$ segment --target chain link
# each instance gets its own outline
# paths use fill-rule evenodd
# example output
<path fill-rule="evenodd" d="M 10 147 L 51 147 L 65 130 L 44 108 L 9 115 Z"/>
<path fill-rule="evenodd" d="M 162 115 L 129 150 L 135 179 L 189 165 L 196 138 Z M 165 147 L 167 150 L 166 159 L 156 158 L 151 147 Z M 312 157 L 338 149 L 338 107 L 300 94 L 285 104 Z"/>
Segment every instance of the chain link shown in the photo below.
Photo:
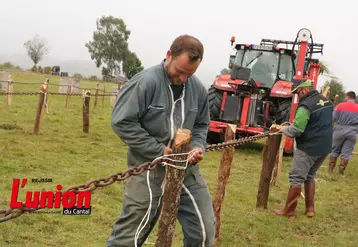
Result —
<path fill-rule="evenodd" d="M 115 173 L 103 178 L 95 179 L 91 180 L 85 184 L 72 186 L 62 192 L 71 191 L 76 193 L 86 191 L 93 191 L 100 187 L 105 187 L 110 185 L 116 182 L 123 181 L 127 179 L 131 176 L 138 175 L 148 170 L 154 169 L 164 161 L 164 159 L 159 159 L 154 162 L 148 162 L 122 172 Z M 221 143 L 208 145 L 206 147 L 206 152 L 220 150 L 229 147 L 233 147 L 258 140 L 266 137 L 270 135 L 269 133 L 265 133 L 256 135 Z M 25 204 L 22 202 L 22 207 L 18 209 L 0 209 L 0 214 L 4 214 L 6 216 L 0 219 L 0 223 L 4 222 L 9 220 L 20 216 L 25 212 L 33 211 L 41 209 L 40 207 L 31 209 L 25 208 Z"/>

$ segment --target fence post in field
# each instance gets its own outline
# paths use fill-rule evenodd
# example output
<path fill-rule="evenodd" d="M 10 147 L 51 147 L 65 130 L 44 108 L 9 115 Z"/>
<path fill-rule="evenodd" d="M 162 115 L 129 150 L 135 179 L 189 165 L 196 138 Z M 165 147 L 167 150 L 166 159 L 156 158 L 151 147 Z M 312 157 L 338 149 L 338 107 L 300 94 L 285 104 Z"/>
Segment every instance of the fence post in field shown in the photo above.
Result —
<path fill-rule="evenodd" d="M 278 183 L 282 167 L 283 156 L 285 143 L 286 141 L 286 137 L 287 136 L 283 135 L 282 136 L 279 149 L 277 153 L 276 161 L 274 167 L 273 174 L 272 178 L 271 183 L 276 186 Z"/>
<path fill-rule="evenodd" d="M 42 111 L 45 99 L 45 94 L 46 94 L 48 89 L 47 88 L 48 86 L 49 85 L 44 83 L 41 87 L 40 92 L 38 105 L 35 119 L 34 128 L 34 132 L 33 130 L 34 135 L 38 135 L 39 131 L 41 116 Z"/>
<path fill-rule="evenodd" d="M 172 243 L 178 211 L 179 202 L 184 178 L 185 169 L 180 169 L 170 166 L 166 166 L 166 174 L 164 180 L 164 191 L 162 203 L 162 210 L 160 215 L 156 241 L 155 243 L 155 247 L 170 247 Z M 178 129 L 174 140 L 173 147 L 173 153 L 188 153 L 189 147 L 191 140 L 191 131 L 186 129 Z M 173 157 L 173 159 L 178 160 L 186 160 L 188 155 L 178 155 Z M 174 164 L 178 166 L 180 164 Z"/>
<path fill-rule="evenodd" d="M 88 133 L 89 131 L 89 114 L 90 98 L 91 96 L 90 91 L 86 91 L 83 96 L 83 104 L 82 108 L 83 116 L 83 131 L 84 133 Z"/>
<path fill-rule="evenodd" d="M 8 91 L 7 98 L 7 105 L 10 105 L 12 101 L 12 94 L 11 94 L 13 91 L 13 85 L 11 77 L 11 75 L 9 75 L 8 78 L 8 82 L 7 93 Z"/>
<path fill-rule="evenodd" d="M 226 186 L 228 182 L 233 159 L 235 150 L 235 147 L 226 147 L 222 153 L 221 157 L 221 161 L 218 174 L 218 184 L 215 198 L 213 204 L 214 212 L 216 219 L 216 228 L 215 239 L 219 238 L 220 233 L 221 217 L 221 210 L 224 199 L 226 192 Z M 236 129 L 236 125 L 228 124 L 226 128 L 225 137 L 225 142 L 230 141 L 235 139 Z"/>
<path fill-rule="evenodd" d="M 270 183 L 272 175 L 273 168 L 275 164 L 282 137 L 282 133 L 273 134 L 277 132 L 276 125 L 272 125 L 269 131 L 273 135 L 269 135 L 263 150 L 263 156 L 262 167 L 257 197 L 256 208 L 262 208 L 267 209 L 267 204 L 268 200 Z"/>
<path fill-rule="evenodd" d="M 106 91 L 106 82 L 104 82 L 104 87 L 102 99 L 102 111 L 104 107 L 104 102 L 105 96 L 104 95 Z"/>
<path fill-rule="evenodd" d="M 48 109 L 48 94 L 49 84 L 49 80 L 48 77 L 44 83 L 44 85 L 46 85 L 45 89 L 46 89 L 44 101 L 43 107 Z"/>
<path fill-rule="evenodd" d="M 94 108 L 96 108 L 97 104 L 98 96 L 99 86 L 99 82 L 97 82 L 96 87 L 95 95 Z"/>
<path fill-rule="evenodd" d="M 69 103 L 71 92 L 72 94 L 72 82 L 71 77 L 68 82 L 67 94 L 66 101 L 66 105 L 65 107 L 67 108 Z"/>

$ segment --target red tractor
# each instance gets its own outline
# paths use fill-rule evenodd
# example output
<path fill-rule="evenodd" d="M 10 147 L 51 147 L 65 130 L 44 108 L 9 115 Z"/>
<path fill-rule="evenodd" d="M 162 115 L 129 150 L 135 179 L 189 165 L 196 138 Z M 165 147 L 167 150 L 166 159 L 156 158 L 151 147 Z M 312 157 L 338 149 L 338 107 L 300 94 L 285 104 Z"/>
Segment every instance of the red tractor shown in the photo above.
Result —
<path fill-rule="evenodd" d="M 298 31 L 295 41 L 262 39 L 260 45 L 250 44 L 234 44 L 235 55 L 230 56 L 229 68 L 231 69 L 231 74 L 218 76 L 209 90 L 210 115 L 211 119 L 208 136 L 208 143 L 215 143 L 224 141 L 225 129 L 228 124 L 235 124 L 237 128 L 237 137 L 260 134 L 267 132 L 272 124 L 282 124 L 286 122 L 292 123 L 298 103 L 297 95 L 291 94 L 292 79 L 310 78 L 313 82 L 316 89 L 320 67 L 319 60 L 312 58 L 313 54 L 318 53 L 323 54 L 323 44 L 314 43 L 310 30 L 304 28 Z M 284 153 L 290 154 L 293 150 L 293 142 L 292 138 L 286 138 Z M 230 41 L 232 48 L 235 41 L 234 35 Z"/>

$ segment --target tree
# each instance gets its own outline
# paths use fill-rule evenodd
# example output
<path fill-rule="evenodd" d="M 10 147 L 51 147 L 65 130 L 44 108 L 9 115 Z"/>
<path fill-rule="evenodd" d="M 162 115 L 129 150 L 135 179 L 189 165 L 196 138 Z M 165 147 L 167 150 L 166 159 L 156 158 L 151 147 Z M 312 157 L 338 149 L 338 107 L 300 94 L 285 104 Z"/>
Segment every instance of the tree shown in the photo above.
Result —
<path fill-rule="evenodd" d="M 328 67 L 327 63 L 322 61 L 319 62 L 320 66 L 320 70 L 319 74 L 327 74 L 329 75 L 331 73 L 329 68 Z"/>
<path fill-rule="evenodd" d="M 123 71 L 128 79 L 131 79 L 134 75 L 138 73 L 144 69 L 141 62 L 137 56 L 136 53 L 129 51 L 128 51 L 125 56 L 124 58 L 123 65 Z"/>
<path fill-rule="evenodd" d="M 326 88 L 328 85 L 330 88 L 330 100 L 333 101 L 335 96 L 338 95 L 338 102 L 343 102 L 345 98 L 345 92 L 343 83 L 335 79 L 331 79 L 327 81 L 326 81 L 323 87 L 324 88 Z"/>
<path fill-rule="evenodd" d="M 42 59 L 45 56 L 49 53 L 49 49 L 46 43 L 46 41 L 37 34 L 36 34 L 34 38 L 32 40 L 28 40 L 28 41 L 24 43 L 24 47 L 25 47 L 29 56 L 34 63 L 35 68 L 36 66 Z"/>
<path fill-rule="evenodd" d="M 100 19 L 96 21 L 97 30 L 93 34 L 93 41 L 90 41 L 84 45 L 87 47 L 91 57 L 91 59 L 95 61 L 97 68 L 101 67 L 103 64 L 102 73 L 103 79 L 106 80 L 116 77 L 121 71 L 121 63 L 123 62 L 125 55 L 128 51 L 128 45 L 127 41 L 130 35 L 131 31 L 127 30 L 126 25 L 122 19 L 111 16 L 102 16 Z"/>

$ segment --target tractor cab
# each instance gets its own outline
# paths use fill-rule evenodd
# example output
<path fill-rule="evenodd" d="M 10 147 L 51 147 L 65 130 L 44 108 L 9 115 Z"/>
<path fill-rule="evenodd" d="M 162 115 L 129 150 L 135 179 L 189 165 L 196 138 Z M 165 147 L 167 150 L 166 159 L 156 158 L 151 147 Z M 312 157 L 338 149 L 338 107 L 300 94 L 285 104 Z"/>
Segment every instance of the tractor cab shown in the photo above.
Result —
<path fill-rule="evenodd" d="M 235 59 L 231 65 L 232 69 L 231 80 L 243 80 L 243 78 L 237 78 L 237 70 L 249 70 L 250 74 L 249 79 L 255 81 L 260 87 L 269 89 L 279 80 L 286 80 L 291 81 L 294 74 L 294 61 L 295 55 L 289 50 L 280 48 L 270 45 L 254 45 L 236 44 L 236 50 L 237 50 Z"/>

